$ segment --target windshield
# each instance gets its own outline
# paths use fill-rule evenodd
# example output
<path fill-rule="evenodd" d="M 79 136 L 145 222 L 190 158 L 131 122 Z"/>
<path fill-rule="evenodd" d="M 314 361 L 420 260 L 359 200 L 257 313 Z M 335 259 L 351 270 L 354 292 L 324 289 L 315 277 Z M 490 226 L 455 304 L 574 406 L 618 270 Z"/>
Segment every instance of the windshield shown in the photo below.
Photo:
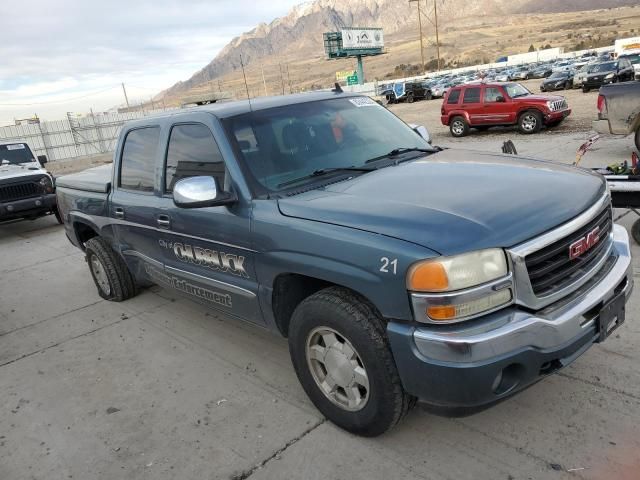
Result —
<path fill-rule="evenodd" d="M 284 190 L 300 179 L 306 179 L 298 185 L 317 180 L 317 178 L 305 178 L 319 171 L 338 168 L 363 167 L 368 160 L 387 155 L 394 149 L 413 148 L 435 150 L 420 136 L 397 117 L 368 97 L 351 97 L 296 104 L 256 111 L 227 119 L 225 123 L 234 136 L 245 163 L 254 178 L 262 188 L 272 192 Z M 376 167 L 378 162 L 369 163 L 366 167 Z"/>
<path fill-rule="evenodd" d="M 568 75 L 568 73 L 566 72 L 555 72 L 548 78 L 551 79 L 566 78 Z"/>
<path fill-rule="evenodd" d="M 27 145 L 22 143 L 15 143 L 17 144 L 0 145 L 0 164 L 4 163 L 15 164 L 29 163 L 34 161 L 31 151 Z"/>
<path fill-rule="evenodd" d="M 515 98 L 525 96 L 530 94 L 531 92 L 523 86 L 517 83 L 512 83 L 510 84 L 506 84 L 504 87 L 508 96 L 511 98 Z"/>
<path fill-rule="evenodd" d="M 616 70 L 616 62 L 605 62 L 607 63 L 603 63 L 595 65 L 594 65 L 592 70 L 591 71 L 592 73 L 601 72 L 611 71 Z"/>
<path fill-rule="evenodd" d="M 626 55 L 619 58 L 624 58 L 630 61 L 633 65 L 637 65 L 640 64 L 640 54 L 635 54 L 637 55 Z"/>

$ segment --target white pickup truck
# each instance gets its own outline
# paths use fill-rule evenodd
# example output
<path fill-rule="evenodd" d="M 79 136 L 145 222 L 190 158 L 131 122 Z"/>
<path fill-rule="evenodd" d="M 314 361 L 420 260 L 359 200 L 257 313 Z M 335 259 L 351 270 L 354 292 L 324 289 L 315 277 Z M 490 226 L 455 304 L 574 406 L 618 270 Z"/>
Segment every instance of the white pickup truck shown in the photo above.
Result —
<path fill-rule="evenodd" d="M 54 179 L 52 175 L 45 170 L 43 166 L 47 161 L 46 156 L 35 157 L 27 143 L 14 143 L 0 144 L 0 223 L 20 219 L 34 219 L 45 215 L 54 214 L 60 224 L 62 222 L 57 209 Z"/>

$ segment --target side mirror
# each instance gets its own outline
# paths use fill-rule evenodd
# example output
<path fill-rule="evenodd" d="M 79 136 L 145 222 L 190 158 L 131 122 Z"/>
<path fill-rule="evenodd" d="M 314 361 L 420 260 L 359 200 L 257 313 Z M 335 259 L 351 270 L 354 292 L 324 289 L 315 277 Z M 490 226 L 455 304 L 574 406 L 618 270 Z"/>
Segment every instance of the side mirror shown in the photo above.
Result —
<path fill-rule="evenodd" d="M 426 141 L 430 144 L 431 144 L 432 140 L 430 134 L 425 126 L 419 125 L 415 125 L 417 126 L 412 126 L 413 130 Z"/>
<path fill-rule="evenodd" d="M 504 96 L 500 95 L 498 95 L 495 100 L 496 102 L 500 103 L 504 103 L 505 101 L 505 100 Z"/>
<path fill-rule="evenodd" d="M 46 155 L 40 155 L 38 156 L 37 157 L 38 162 L 39 161 L 41 165 L 44 165 L 48 163 L 48 161 Z"/>
<path fill-rule="evenodd" d="M 175 185 L 173 191 L 174 204 L 180 208 L 199 208 L 226 205 L 236 201 L 236 197 L 232 194 L 225 192 L 220 188 L 218 178 L 209 176 L 197 176 L 181 179 Z"/>

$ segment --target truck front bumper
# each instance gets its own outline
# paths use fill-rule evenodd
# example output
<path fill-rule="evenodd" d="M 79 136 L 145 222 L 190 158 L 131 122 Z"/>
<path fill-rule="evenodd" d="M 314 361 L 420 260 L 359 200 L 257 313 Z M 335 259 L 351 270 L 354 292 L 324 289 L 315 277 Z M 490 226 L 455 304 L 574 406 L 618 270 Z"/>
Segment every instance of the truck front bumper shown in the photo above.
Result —
<path fill-rule="evenodd" d="M 0 203 L 0 222 L 10 220 L 21 218 L 36 217 L 52 212 L 57 204 L 56 193 L 46 194 L 25 199 L 16 200 L 4 203 Z"/>
<path fill-rule="evenodd" d="M 516 307 L 508 308 L 467 323 L 438 328 L 389 322 L 387 329 L 393 353 L 405 390 L 428 404 L 444 407 L 480 407 L 490 405 L 527 387 L 544 377 L 568 365 L 596 342 L 601 340 L 600 319 L 604 307 L 614 299 L 628 300 L 634 285 L 628 234 L 624 228 L 616 225 L 613 232 L 614 247 L 610 257 L 597 275 L 572 295 L 540 311 L 532 312 Z"/>
<path fill-rule="evenodd" d="M 563 110 L 551 112 L 544 115 L 545 124 L 551 123 L 555 122 L 560 121 L 572 114 L 572 110 L 568 108 Z"/>

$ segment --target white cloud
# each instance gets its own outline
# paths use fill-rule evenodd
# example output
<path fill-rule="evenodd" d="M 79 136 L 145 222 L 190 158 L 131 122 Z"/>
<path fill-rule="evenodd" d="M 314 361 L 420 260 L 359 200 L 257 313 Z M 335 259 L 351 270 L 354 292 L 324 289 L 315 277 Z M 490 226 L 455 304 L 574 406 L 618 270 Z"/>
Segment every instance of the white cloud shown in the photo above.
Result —
<path fill-rule="evenodd" d="M 100 110 L 122 102 L 123 98 L 119 83 L 126 82 L 130 97 L 145 99 L 178 81 L 185 79 L 208 63 L 234 37 L 263 21 L 268 22 L 285 13 L 300 0 L 112 0 L 105 2 L 94 0 L 33 0 L 20 2 L 9 0 L 10 5 L 3 5 L 0 26 L 0 124 L 11 123 L 13 118 L 37 113 L 43 118 L 60 118 L 69 110 L 87 111 L 90 106 Z M 75 98 L 90 95 L 85 98 L 67 102 L 62 100 Z M 32 104 L 27 106 L 11 106 L 7 104 Z"/>

